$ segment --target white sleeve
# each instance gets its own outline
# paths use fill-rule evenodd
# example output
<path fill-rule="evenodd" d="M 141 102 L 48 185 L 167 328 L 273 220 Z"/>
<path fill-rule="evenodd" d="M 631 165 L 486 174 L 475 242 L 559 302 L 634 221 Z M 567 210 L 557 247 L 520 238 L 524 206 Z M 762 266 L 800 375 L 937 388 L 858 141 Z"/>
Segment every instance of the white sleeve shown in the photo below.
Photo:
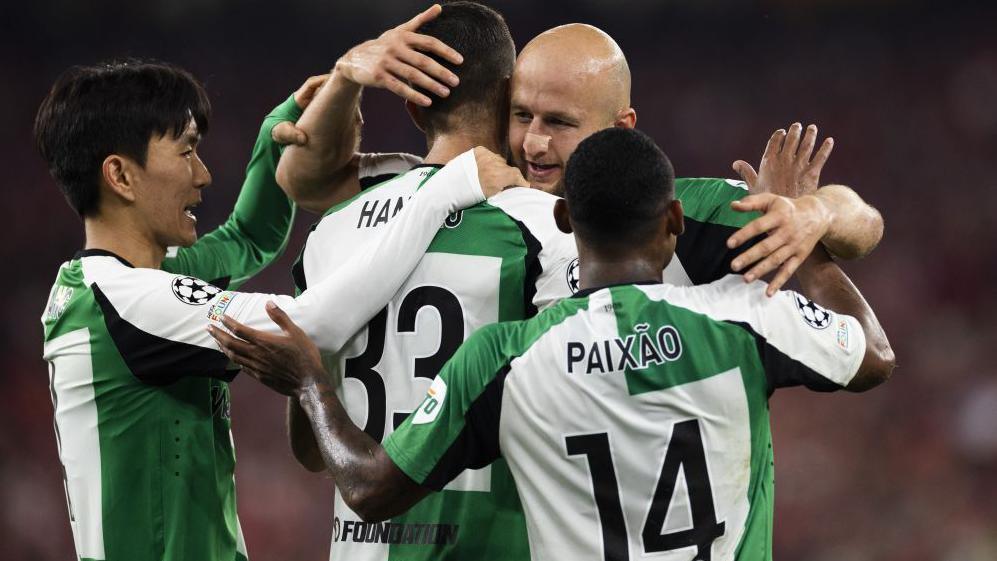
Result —
<path fill-rule="evenodd" d="M 225 312 L 237 320 L 254 328 L 273 331 L 277 329 L 265 312 L 265 301 L 274 300 L 303 329 L 324 352 L 336 352 L 388 302 L 416 267 L 448 214 L 484 201 L 473 152 L 468 151 L 454 159 L 431 177 L 410 200 L 398 216 L 387 225 L 383 234 L 370 239 L 365 248 L 360 251 L 339 270 L 308 289 L 296 298 L 261 294 L 236 294 Z"/>
<path fill-rule="evenodd" d="M 577 249 L 573 235 L 561 232 L 557 227 L 553 215 L 553 207 L 558 197 L 539 190 L 524 187 L 505 190 L 489 199 L 489 204 L 498 207 L 517 223 L 523 232 L 524 240 L 528 247 L 528 259 L 532 259 L 533 270 L 528 272 L 526 292 L 532 294 L 531 300 L 537 311 L 542 310 L 566 297 L 570 297 L 577 288 L 577 278 L 573 276 L 577 271 Z"/>
<path fill-rule="evenodd" d="M 823 308 L 797 292 L 781 291 L 771 298 L 765 295 L 766 285 L 762 280 L 746 284 L 740 275 L 729 275 L 717 281 L 697 287 L 672 287 L 665 298 L 677 305 L 686 306 L 718 320 L 737 323 L 754 333 L 771 389 L 800 385 L 819 391 L 830 391 L 846 386 L 858 371 L 864 357 L 866 344 L 864 330 L 855 318 Z"/>

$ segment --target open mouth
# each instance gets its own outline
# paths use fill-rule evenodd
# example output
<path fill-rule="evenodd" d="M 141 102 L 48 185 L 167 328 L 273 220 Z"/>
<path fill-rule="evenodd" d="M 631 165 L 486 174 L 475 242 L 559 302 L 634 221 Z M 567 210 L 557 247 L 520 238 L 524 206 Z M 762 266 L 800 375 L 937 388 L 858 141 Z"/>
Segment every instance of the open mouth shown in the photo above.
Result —
<path fill-rule="evenodd" d="M 197 222 L 197 218 L 193 211 L 201 203 L 195 203 L 186 207 L 185 207 L 183 212 L 185 216 L 195 223 Z"/>
<path fill-rule="evenodd" d="M 541 164 L 527 161 L 528 171 L 531 176 L 539 178 L 544 178 L 548 177 L 554 173 L 561 167 L 556 164 Z"/>

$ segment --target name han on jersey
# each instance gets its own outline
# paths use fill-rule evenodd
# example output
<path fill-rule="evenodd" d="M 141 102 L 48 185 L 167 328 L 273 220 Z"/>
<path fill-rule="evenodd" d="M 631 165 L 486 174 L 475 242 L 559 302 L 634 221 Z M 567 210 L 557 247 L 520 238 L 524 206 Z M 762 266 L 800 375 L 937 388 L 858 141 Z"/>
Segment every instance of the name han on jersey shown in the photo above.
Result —
<path fill-rule="evenodd" d="M 639 370 L 677 360 L 682 356 L 682 341 L 678 330 L 670 325 L 661 326 L 655 333 L 651 333 L 649 324 L 642 323 L 634 326 L 632 333 L 623 337 L 617 337 L 588 343 L 576 341 L 569 341 L 566 346 L 566 368 L 568 373 L 601 374 Z"/>
<path fill-rule="evenodd" d="M 402 210 L 406 201 L 409 197 L 399 196 L 395 198 L 367 200 L 363 203 L 355 229 L 374 228 L 387 223 Z M 458 211 L 448 216 L 444 224 L 448 228 L 455 228 L 460 225 L 462 218 L 462 211 Z"/>

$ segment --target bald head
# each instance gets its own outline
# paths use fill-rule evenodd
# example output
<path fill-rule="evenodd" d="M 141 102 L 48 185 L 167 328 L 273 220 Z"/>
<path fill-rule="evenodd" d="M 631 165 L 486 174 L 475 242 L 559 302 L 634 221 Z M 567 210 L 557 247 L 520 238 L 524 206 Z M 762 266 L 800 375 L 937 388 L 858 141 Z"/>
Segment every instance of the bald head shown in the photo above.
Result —
<path fill-rule="evenodd" d="M 584 81 L 586 85 L 598 87 L 600 98 L 615 110 L 630 107 L 631 74 L 625 55 L 612 37 L 598 28 L 587 24 L 574 23 L 555 27 L 537 36 L 524 47 L 519 56 L 517 66 L 527 66 L 556 64 L 567 79 Z"/>
<path fill-rule="evenodd" d="M 510 152 L 513 160 L 533 186 L 557 194 L 561 192 L 560 182 L 566 162 L 580 141 L 597 131 L 611 127 L 634 128 L 637 114 L 630 105 L 631 76 L 625 56 L 618 45 L 608 34 L 590 25 L 570 24 L 547 30 L 527 44 L 520 53 L 512 76 L 509 130 Z"/>

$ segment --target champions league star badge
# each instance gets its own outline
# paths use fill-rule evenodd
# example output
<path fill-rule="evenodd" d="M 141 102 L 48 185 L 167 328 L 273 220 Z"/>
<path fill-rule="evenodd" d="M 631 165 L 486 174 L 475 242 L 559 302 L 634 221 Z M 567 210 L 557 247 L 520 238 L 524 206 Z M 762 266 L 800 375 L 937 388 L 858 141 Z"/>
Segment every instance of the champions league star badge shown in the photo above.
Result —
<path fill-rule="evenodd" d="M 205 304 L 213 297 L 222 290 L 202 280 L 191 277 L 183 276 L 175 277 L 172 283 L 172 290 L 174 295 L 183 303 L 197 306 Z"/>
<path fill-rule="evenodd" d="M 580 278 L 578 257 L 572 260 L 567 269 L 566 276 L 566 280 L 569 288 L 573 294 L 577 293 L 579 289 L 579 284 Z"/>
<path fill-rule="evenodd" d="M 806 323 L 815 329 L 821 330 L 827 328 L 831 322 L 831 312 L 799 294 L 794 294 L 796 305 Z"/>

